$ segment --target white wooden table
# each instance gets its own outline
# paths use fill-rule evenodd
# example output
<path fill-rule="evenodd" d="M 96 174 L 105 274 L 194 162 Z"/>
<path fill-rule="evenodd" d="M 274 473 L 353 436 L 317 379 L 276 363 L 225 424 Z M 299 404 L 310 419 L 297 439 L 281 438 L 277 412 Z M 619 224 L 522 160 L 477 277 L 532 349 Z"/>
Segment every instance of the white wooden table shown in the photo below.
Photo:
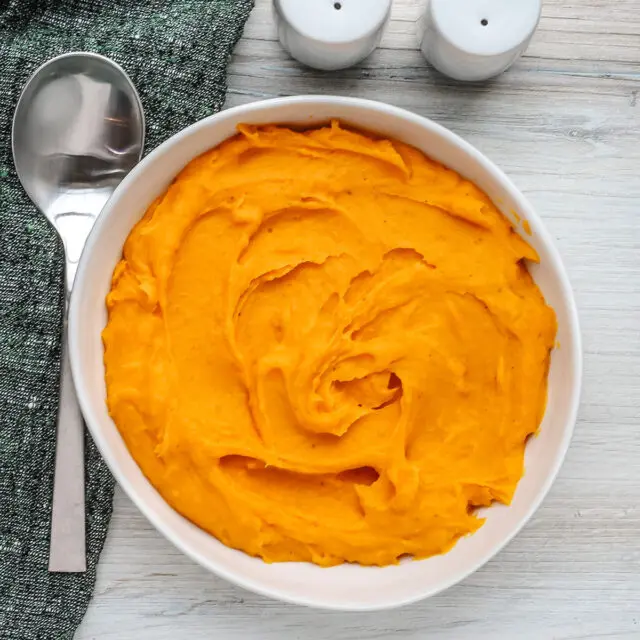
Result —
<path fill-rule="evenodd" d="M 640 638 L 640 0 L 545 0 L 542 23 L 525 58 L 497 80 L 484 86 L 464 86 L 449 82 L 428 68 L 416 47 L 416 25 L 424 0 L 395 0 L 394 13 L 380 49 L 360 67 L 326 76 L 300 67 L 283 53 L 276 39 L 268 0 L 259 0 L 230 67 L 228 105 L 276 96 L 309 93 L 355 95 L 389 102 L 433 118 L 469 140 L 506 170 L 537 208 L 560 248 L 575 289 L 584 334 L 585 370 L 582 407 L 570 453 L 552 492 L 526 529 L 489 564 L 461 584 L 423 603 L 380 614 L 332 614 L 277 603 L 244 591 L 210 575 L 178 552 L 147 523 L 121 491 L 117 490 L 114 517 L 99 568 L 94 600 L 76 637 L 80 640 L 266 639 L 279 640 L 422 638 L 455 639 Z"/>

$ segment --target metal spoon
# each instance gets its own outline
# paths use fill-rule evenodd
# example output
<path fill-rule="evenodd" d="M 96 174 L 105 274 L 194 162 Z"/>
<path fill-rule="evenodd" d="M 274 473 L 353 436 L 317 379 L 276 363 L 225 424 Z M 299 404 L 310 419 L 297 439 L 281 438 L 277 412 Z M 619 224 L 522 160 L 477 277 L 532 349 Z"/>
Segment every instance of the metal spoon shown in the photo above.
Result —
<path fill-rule="evenodd" d="M 66 259 L 67 302 L 72 288 L 78 262 L 87 236 L 104 205 L 118 184 L 140 159 L 143 149 L 145 124 L 143 109 L 135 87 L 121 67 L 105 57 L 91 53 L 73 52 L 54 58 L 36 70 L 23 89 L 14 116 L 12 134 L 13 157 L 18 176 L 27 194 L 58 232 L 64 244 Z M 66 333 L 66 307 L 63 333 L 60 396 L 58 419 L 49 565 L 49 571 L 78 572 L 86 571 L 84 479 L 84 427 L 70 371 Z"/>

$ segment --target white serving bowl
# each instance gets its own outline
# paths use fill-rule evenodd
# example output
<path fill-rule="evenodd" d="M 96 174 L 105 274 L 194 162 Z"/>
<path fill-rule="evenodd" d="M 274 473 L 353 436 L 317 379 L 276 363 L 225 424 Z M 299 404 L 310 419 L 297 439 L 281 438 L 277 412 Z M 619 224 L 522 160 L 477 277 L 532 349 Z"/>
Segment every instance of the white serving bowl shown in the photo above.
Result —
<path fill-rule="evenodd" d="M 570 285 L 559 256 L 538 215 L 511 181 L 479 151 L 446 129 L 425 118 L 385 104 L 353 98 L 306 96 L 269 100 L 236 107 L 207 118 L 178 133 L 149 154 L 120 185 L 103 210 L 89 238 L 77 272 L 69 316 L 69 337 L 72 368 L 78 396 L 90 432 L 119 484 L 153 525 L 183 552 L 214 573 L 252 591 L 294 603 L 336 610 L 374 610 L 399 606 L 431 596 L 462 580 L 489 560 L 515 536 L 539 506 L 557 474 L 567 451 L 576 418 L 582 374 L 581 340 L 576 309 Z M 525 236 L 540 254 L 541 264 L 531 266 L 532 275 L 557 315 L 559 347 L 552 353 L 547 410 L 538 436 L 527 444 L 525 472 L 511 506 L 495 505 L 485 510 L 486 522 L 476 533 L 459 541 L 451 551 L 439 556 L 382 568 L 343 565 L 326 569 L 307 563 L 269 564 L 228 547 L 175 512 L 141 473 L 107 412 L 101 334 L 106 322 L 105 297 L 109 291 L 112 274 L 129 232 L 155 198 L 161 194 L 187 162 L 235 134 L 238 123 L 286 123 L 308 126 L 324 122 L 334 117 L 361 128 L 407 142 L 476 183 L 519 228 L 515 212 L 530 223 L 531 237 Z"/>

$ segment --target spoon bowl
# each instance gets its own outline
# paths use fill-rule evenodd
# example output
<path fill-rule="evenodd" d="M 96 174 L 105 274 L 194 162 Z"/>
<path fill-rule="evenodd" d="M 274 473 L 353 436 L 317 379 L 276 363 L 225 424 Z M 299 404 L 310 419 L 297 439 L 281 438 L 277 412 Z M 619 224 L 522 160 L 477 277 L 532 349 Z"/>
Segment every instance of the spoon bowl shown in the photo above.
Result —
<path fill-rule="evenodd" d="M 13 155 L 18 177 L 30 198 L 61 235 L 67 255 L 67 281 L 70 289 L 82 248 L 95 219 L 118 184 L 140 159 L 143 149 L 145 123 L 143 109 L 135 87 L 122 68 L 107 58 L 94 53 L 73 52 L 54 58 L 37 69 L 25 86 L 17 105 L 13 121 L 12 140 Z"/>
<path fill-rule="evenodd" d="M 19 99 L 14 116 L 12 134 L 12 149 L 17 175 L 27 194 L 60 235 L 65 248 L 67 295 L 68 299 L 84 244 L 95 221 L 116 187 L 137 163 L 142 155 L 145 125 L 143 109 L 136 89 L 122 68 L 109 59 L 95 53 L 73 52 L 56 57 L 39 67 L 28 81 Z M 58 416 L 49 571 L 77 572 L 86 570 L 84 492 L 84 429 L 69 366 L 65 322 L 62 346 L 60 397 Z"/>

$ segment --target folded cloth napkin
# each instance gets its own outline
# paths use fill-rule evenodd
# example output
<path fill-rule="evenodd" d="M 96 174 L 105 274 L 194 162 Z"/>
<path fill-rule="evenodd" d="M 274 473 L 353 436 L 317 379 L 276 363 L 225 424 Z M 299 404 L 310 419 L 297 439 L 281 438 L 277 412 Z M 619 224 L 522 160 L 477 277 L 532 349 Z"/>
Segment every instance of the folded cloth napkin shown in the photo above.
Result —
<path fill-rule="evenodd" d="M 19 94 L 30 74 L 50 57 L 73 50 L 94 51 L 109 56 L 123 66 L 139 90 L 146 114 L 147 128 L 146 151 L 185 126 L 221 108 L 225 97 L 227 62 L 252 7 L 254 0 L 0 0 L 0 640 L 58 640 L 72 637 L 87 608 L 95 582 L 96 566 L 106 535 L 112 508 L 113 481 L 88 433 L 86 460 L 87 550 L 88 570 L 85 574 L 51 574 L 47 571 L 55 445 L 55 430 L 58 395 L 60 343 L 63 300 L 63 254 L 57 236 L 24 194 L 13 168 L 10 139 L 12 116 Z"/>

